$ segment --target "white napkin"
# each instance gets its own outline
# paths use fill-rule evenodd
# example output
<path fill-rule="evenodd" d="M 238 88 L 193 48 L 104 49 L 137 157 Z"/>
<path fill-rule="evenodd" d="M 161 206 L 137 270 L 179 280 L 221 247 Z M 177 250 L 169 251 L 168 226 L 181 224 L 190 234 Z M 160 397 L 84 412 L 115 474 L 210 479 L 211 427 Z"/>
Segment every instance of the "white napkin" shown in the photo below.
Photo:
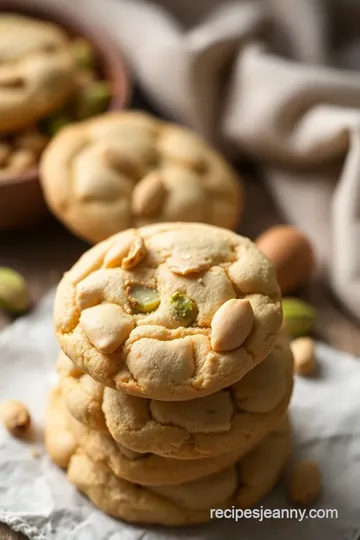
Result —
<path fill-rule="evenodd" d="M 297 454 L 319 460 L 323 475 L 323 493 L 314 508 L 338 509 L 339 519 L 274 520 L 261 521 L 245 519 L 236 523 L 230 520 L 214 522 L 208 525 L 179 529 L 134 527 L 112 519 L 100 512 L 68 483 L 64 473 L 52 464 L 44 452 L 41 440 L 41 431 L 48 390 L 57 381 L 54 368 L 57 348 L 52 326 L 53 292 L 29 315 L 20 319 L 0 334 L 0 399 L 20 399 L 26 403 L 38 428 L 39 441 L 27 443 L 13 439 L 1 426 L 0 431 L 0 520 L 15 530 L 23 532 L 32 540 L 137 540 L 214 539 L 224 536 L 245 540 L 287 540 L 291 538 L 295 540 L 359 540 L 360 533 L 360 362 L 352 357 L 333 350 L 322 343 L 318 343 L 319 373 L 315 379 L 297 379 L 291 410 L 296 440 L 295 445 Z M 261 503 L 264 508 L 291 508 L 287 500 L 285 485 L 280 486 Z"/>

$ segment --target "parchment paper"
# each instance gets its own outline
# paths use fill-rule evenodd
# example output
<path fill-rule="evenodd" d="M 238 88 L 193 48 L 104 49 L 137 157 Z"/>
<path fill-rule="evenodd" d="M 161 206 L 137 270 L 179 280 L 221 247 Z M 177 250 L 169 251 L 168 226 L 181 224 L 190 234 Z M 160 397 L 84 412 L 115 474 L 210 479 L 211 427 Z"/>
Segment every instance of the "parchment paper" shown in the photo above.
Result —
<path fill-rule="evenodd" d="M 339 520 L 267 520 L 262 522 L 246 519 L 236 523 L 228 520 L 212 522 L 208 525 L 181 529 L 147 528 L 129 526 L 105 516 L 73 488 L 67 481 L 64 473 L 51 463 L 44 451 L 41 439 L 41 431 L 48 390 L 56 383 L 55 360 L 58 348 L 53 334 L 52 321 L 53 292 L 32 313 L 18 320 L 0 334 L 0 399 L 21 399 L 28 405 L 37 427 L 38 435 L 34 442 L 21 442 L 14 439 L 0 426 L 0 519 L 16 530 L 24 532 L 33 540 L 177 540 L 185 538 L 190 540 L 213 539 L 224 537 L 245 540 L 287 540 L 291 538 L 297 540 L 359 540 L 360 533 L 360 360 L 333 350 L 318 342 L 319 373 L 312 379 L 297 379 L 291 409 L 295 438 L 296 454 L 319 460 L 323 475 L 323 492 L 315 508 L 329 508 L 339 510 Z M 285 485 L 281 483 L 275 491 L 262 502 L 263 508 L 291 508 L 287 500 Z"/>

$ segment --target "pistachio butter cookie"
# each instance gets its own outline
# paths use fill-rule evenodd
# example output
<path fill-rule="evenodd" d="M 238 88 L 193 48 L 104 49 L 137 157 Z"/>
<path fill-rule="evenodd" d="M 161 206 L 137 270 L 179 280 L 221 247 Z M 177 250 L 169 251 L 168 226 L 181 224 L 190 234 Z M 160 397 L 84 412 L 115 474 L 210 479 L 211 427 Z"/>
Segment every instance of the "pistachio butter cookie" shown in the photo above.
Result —
<path fill-rule="evenodd" d="M 149 400 L 128 395 L 122 391 L 113 390 L 93 381 L 88 375 L 82 373 L 74 367 L 71 361 L 62 354 L 58 361 L 59 378 L 66 408 L 81 422 L 100 431 L 110 432 L 114 439 L 129 449 L 139 452 L 151 452 L 162 456 L 185 460 L 201 459 L 224 454 L 236 448 L 239 458 L 256 445 L 259 440 L 276 427 L 288 407 L 292 391 L 293 379 L 293 364 L 291 352 L 287 341 L 282 339 L 275 346 L 267 358 L 236 384 L 209 396 L 188 401 L 178 402 L 169 402 Z"/>
<path fill-rule="evenodd" d="M 64 404 L 60 390 L 56 389 L 52 391 L 46 417 L 45 436 L 46 448 L 53 461 L 63 468 L 67 468 L 71 457 L 78 449 L 89 457 L 94 463 L 105 466 L 114 474 L 120 478 L 142 485 L 173 485 L 193 480 L 216 473 L 234 464 L 239 458 L 239 451 L 235 446 L 231 452 L 211 458 L 198 460 L 180 460 L 162 457 L 149 453 L 143 454 L 134 452 L 117 443 L 110 436 L 88 428 L 81 424 L 69 413 Z"/>
<path fill-rule="evenodd" d="M 211 519 L 210 510 L 218 508 L 247 508 L 256 504 L 274 487 L 288 459 L 291 447 L 291 439 L 289 425 L 284 421 L 279 430 L 270 435 L 260 443 L 258 447 L 232 466 L 219 473 L 200 479 L 173 486 L 140 486 L 120 479 L 107 468 L 96 463 L 80 450 L 71 458 L 68 470 L 68 479 L 97 506 L 106 513 L 129 522 L 170 525 L 182 525 L 205 522 Z"/>
<path fill-rule="evenodd" d="M 77 235 L 94 244 L 120 231 L 150 223 L 175 221 L 202 222 L 232 229 L 237 225 L 242 209 L 242 193 L 240 181 L 235 172 L 220 155 L 195 134 L 182 127 L 164 122 L 142 112 L 126 111 L 99 116 L 95 119 L 67 127 L 53 139 L 43 156 L 41 167 L 42 184 L 48 205 L 61 221 Z"/>
<path fill-rule="evenodd" d="M 64 276 L 58 287 L 54 309 L 56 333 L 63 350 L 79 369 L 90 374 L 97 381 L 130 394 L 159 400 L 180 401 L 208 395 L 233 384 L 264 359 L 274 345 L 282 320 L 280 294 L 273 267 L 250 240 L 224 229 L 202 224 L 173 223 L 153 225 L 120 233 L 91 248 Z"/>
<path fill-rule="evenodd" d="M 42 21 L 19 15 L 0 14 L 0 132 L 9 132 L 14 131 L 34 122 L 63 104 L 70 95 L 74 87 L 74 62 L 68 46 L 68 39 L 64 31 L 56 25 L 47 21 Z"/>

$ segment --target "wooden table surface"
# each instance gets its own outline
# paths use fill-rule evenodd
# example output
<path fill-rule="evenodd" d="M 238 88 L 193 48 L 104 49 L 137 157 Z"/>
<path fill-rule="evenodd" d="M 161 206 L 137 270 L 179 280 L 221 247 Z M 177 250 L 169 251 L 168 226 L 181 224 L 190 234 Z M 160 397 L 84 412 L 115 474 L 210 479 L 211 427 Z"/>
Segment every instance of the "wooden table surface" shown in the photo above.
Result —
<path fill-rule="evenodd" d="M 75 238 L 53 219 L 36 228 L 22 232 L 14 232 L 0 235 L 0 265 L 7 265 L 17 269 L 27 278 L 34 301 L 38 301 L 50 288 L 56 284 L 64 271 L 70 267 L 87 247 L 85 243 Z M 314 282 L 303 291 L 301 295 L 318 308 L 318 319 L 317 336 L 334 347 L 360 356 L 360 335 L 357 324 L 345 313 L 338 306 L 330 293 L 322 283 Z M 260 181 L 245 179 L 247 195 L 246 209 L 239 232 L 250 237 L 254 238 L 266 228 L 282 221 L 269 194 Z M 23 540 L 23 536 L 12 532 L 4 525 L 0 525 L 0 540 Z M 10 323 L 10 319 L 4 315 L 0 315 L 0 328 Z"/>

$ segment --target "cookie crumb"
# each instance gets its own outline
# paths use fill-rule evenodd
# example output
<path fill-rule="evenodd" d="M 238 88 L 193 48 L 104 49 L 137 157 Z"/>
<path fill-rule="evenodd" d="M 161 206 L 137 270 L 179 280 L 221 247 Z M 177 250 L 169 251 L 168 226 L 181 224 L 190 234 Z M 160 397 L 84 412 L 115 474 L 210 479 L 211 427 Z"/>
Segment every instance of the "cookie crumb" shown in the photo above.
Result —
<path fill-rule="evenodd" d="M 14 400 L 8 400 L 3 403 L 0 409 L 0 417 L 4 425 L 11 435 L 15 437 L 21 437 L 25 436 L 28 432 L 30 428 L 31 424 L 31 420 L 30 415 L 26 407 L 22 402 Z"/>
<path fill-rule="evenodd" d="M 288 485 L 290 499 L 295 503 L 298 503 L 303 505 L 307 505 L 314 501 L 319 495 L 321 488 L 321 472 L 318 463 L 314 461 L 309 460 L 307 461 L 302 461 L 294 464 L 291 469 L 289 474 Z"/>

